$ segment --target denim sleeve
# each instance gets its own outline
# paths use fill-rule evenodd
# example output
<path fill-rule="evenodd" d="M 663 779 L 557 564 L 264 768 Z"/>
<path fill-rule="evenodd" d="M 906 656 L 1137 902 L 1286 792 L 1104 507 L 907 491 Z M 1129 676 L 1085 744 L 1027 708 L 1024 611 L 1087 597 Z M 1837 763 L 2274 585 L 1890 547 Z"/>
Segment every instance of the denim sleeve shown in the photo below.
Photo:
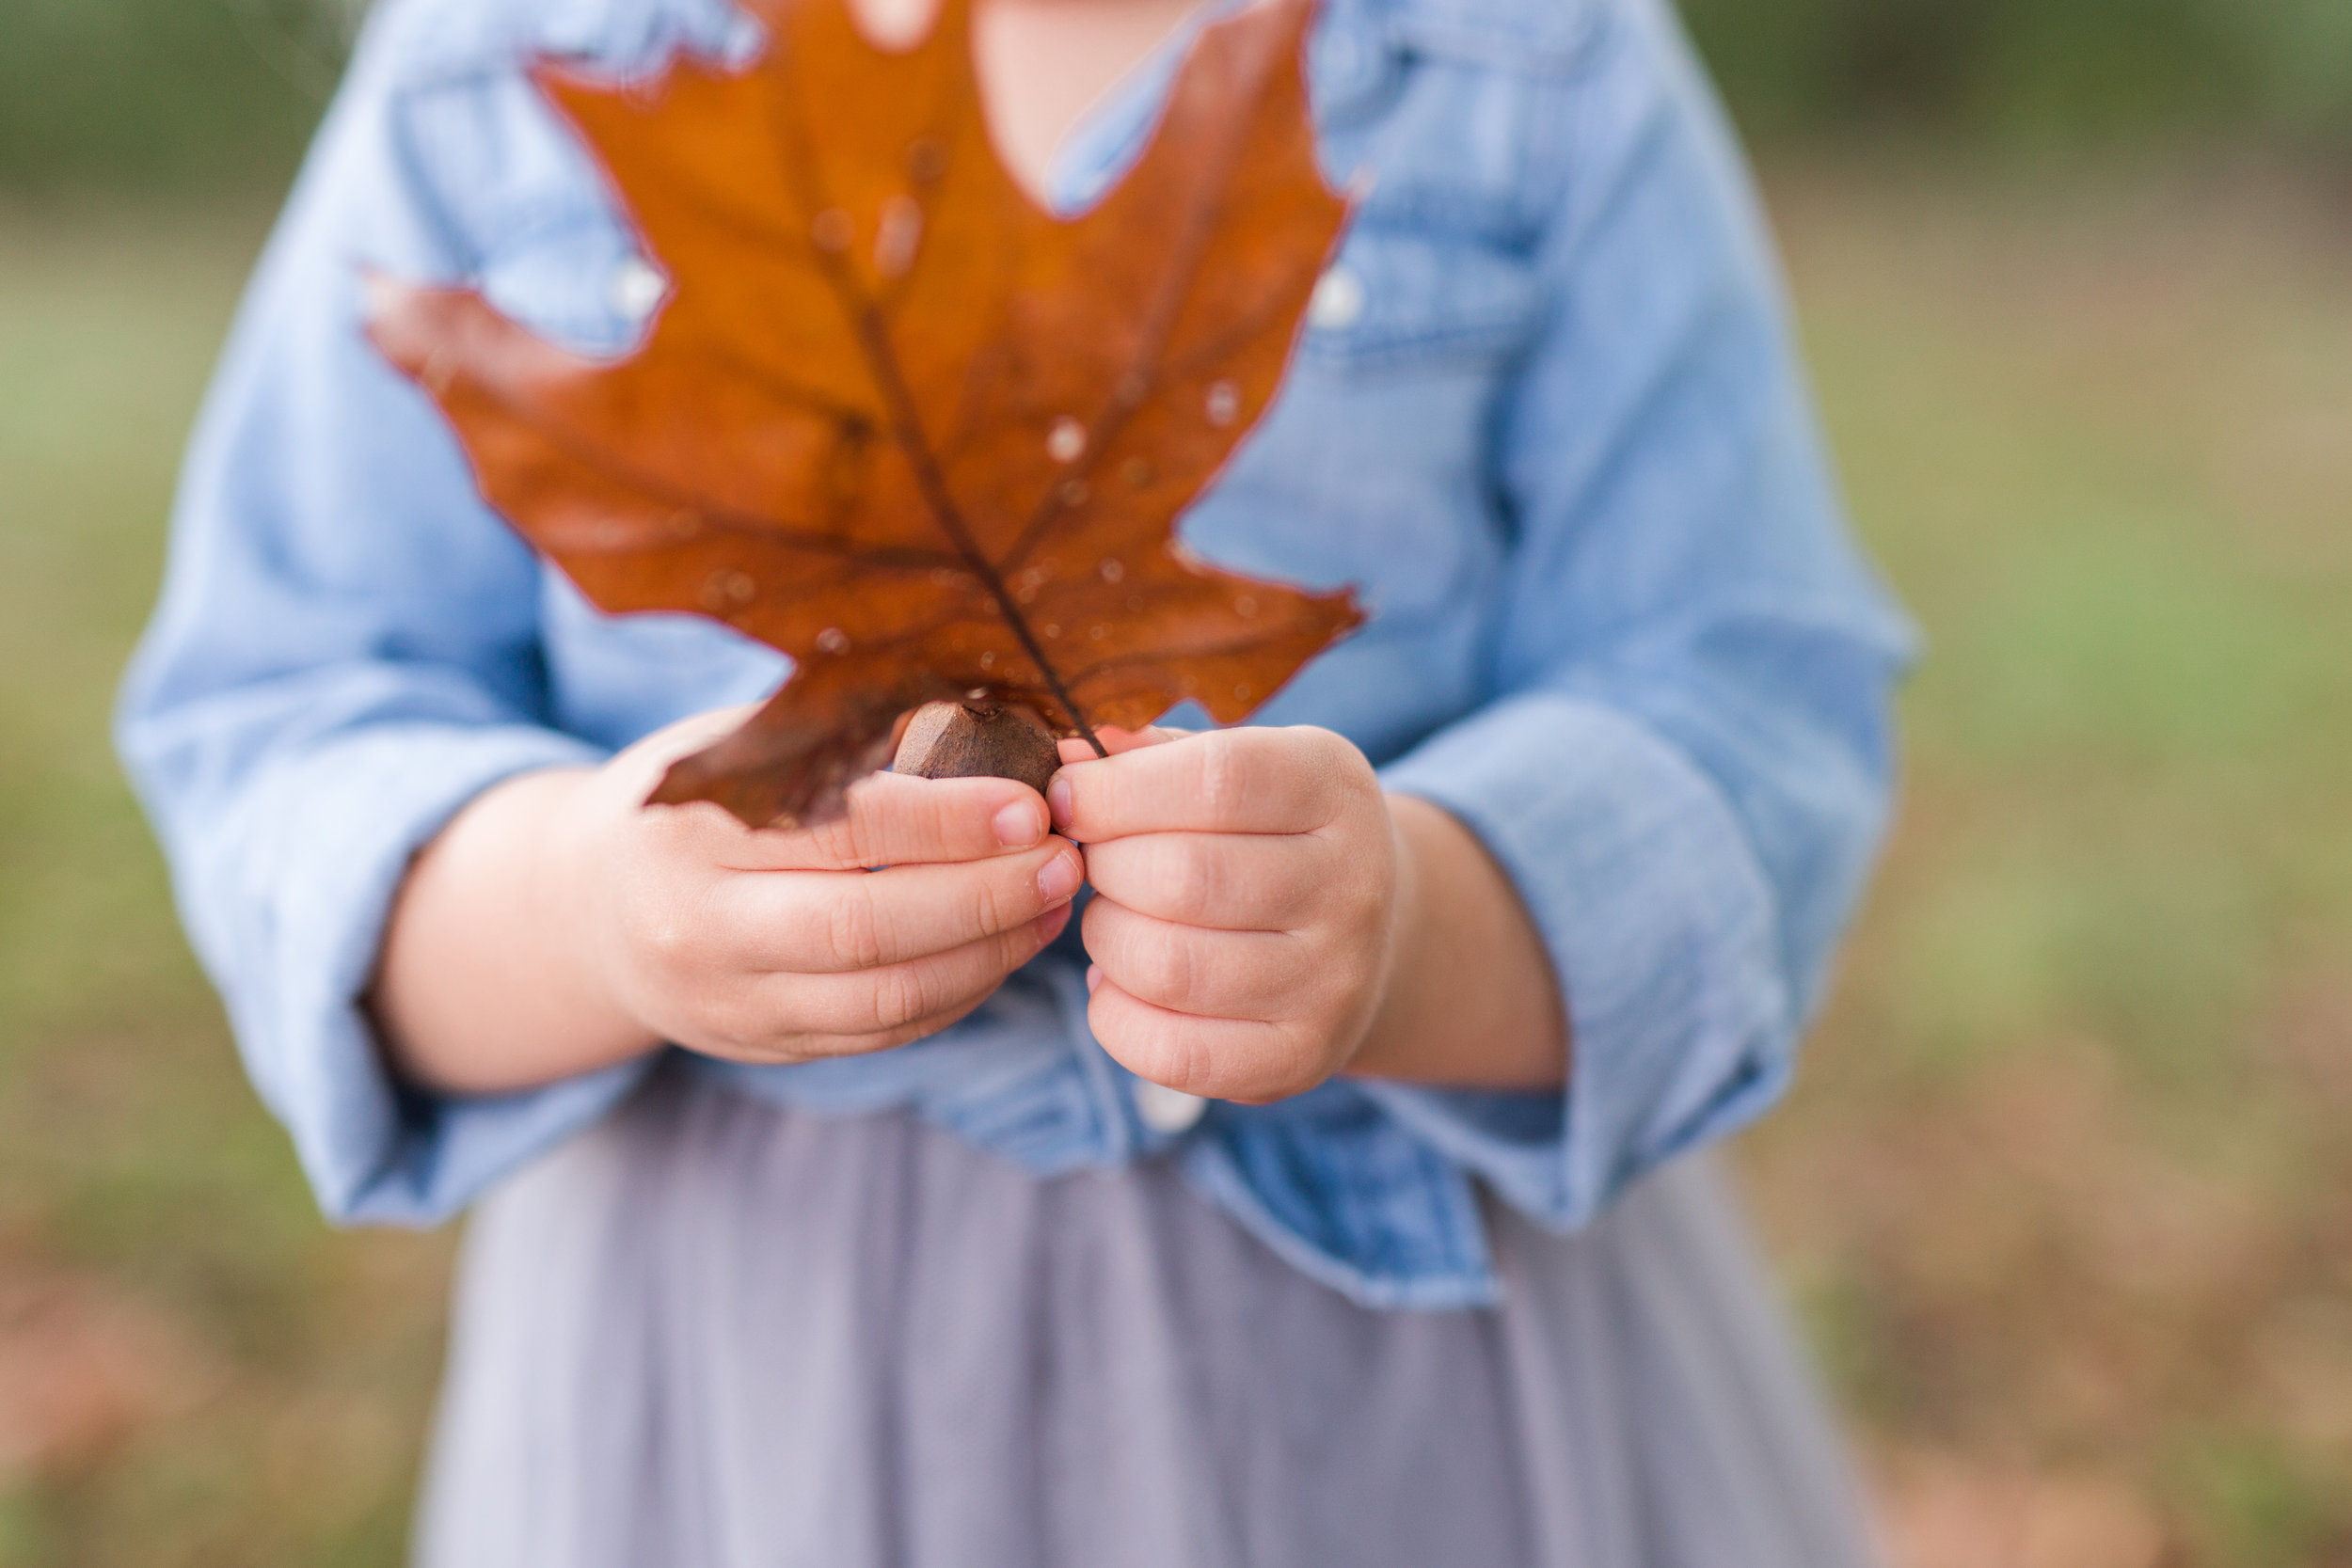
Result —
<path fill-rule="evenodd" d="M 526 769 L 595 760 L 594 749 L 549 727 L 538 634 L 539 572 L 531 555 L 483 506 L 456 446 L 423 399 L 381 362 L 360 331 L 363 268 L 422 278 L 462 277 L 473 262 L 392 107 L 391 58 L 379 27 L 322 133 L 234 329 L 184 466 L 162 602 L 130 672 L 118 712 L 118 743 L 168 854 L 186 928 L 228 1006 L 252 1081 L 287 1127 L 324 1208 L 336 1218 L 426 1224 L 453 1212 L 492 1179 L 609 1108 L 642 1069 L 625 1066 L 533 1093 L 464 1101 L 417 1094 L 391 1078 L 363 1003 L 391 899 L 414 853 L 467 800 L 498 780 Z"/>
<path fill-rule="evenodd" d="M 1557 1228 L 1581 1225 L 1640 1172 L 1753 1119 L 1782 1092 L 1836 937 L 1854 905 L 1885 819 L 1891 782 L 1891 690 L 1909 657 L 1910 631 L 1848 539 L 1806 405 L 1768 249 L 1735 153 L 1679 37 L 1657 8 L 1627 6 L 1573 132 L 1585 137 L 1541 258 L 1550 302 L 1547 326 L 1512 391 L 1498 436 L 1500 484 L 1515 529 L 1512 592 L 1494 644 L 1494 700 L 1384 768 L 1386 786 L 1445 806 L 1478 835 L 1515 884 L 1552 959 L 1573 1030 L 1572 1079 L 1564 1097 L 1463 1092 L 1375 1082 L 1362 1085 L 1403 1125 L 1475 1172 L 1515 1207 Z"/>

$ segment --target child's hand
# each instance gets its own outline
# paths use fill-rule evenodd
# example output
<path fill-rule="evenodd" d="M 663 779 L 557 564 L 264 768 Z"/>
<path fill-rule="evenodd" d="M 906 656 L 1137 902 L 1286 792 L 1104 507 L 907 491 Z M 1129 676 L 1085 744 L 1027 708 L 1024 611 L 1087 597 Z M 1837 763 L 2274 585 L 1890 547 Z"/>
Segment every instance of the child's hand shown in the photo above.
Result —
<path fill-rule="evenodd" d="M 669 763 L 740 715 L 693 720 L 650 737 L 580 782 L 549 821 L 550 885 L 563 891 L 550 916 L 564 922 L 580 976 L 642 1036 L 746 1062 L 787 1062 L 881 1050 L 935 1032 L 967 1013 L 1062 930 L 1083 871 L 1074 847 L 1049 832 L 1045 804 L 1029 786 L 1000 779 L 929 781 L 878 774 L 852 788 L 846 818 L 814 830 L 752 832 L 714 805 L 644 809 L 640 803 Z"/>
<path fill-rule="evenodd" d="M 416 859 L 402 888 L 368 1001 L 393 1065 L 414 1083 L 453 1093 L 510 1093 L 629 1059 L 666 1040 L 747 1062 L 786 1062 L 879 1050 L 930 1034 L 967 1013 L 1064 927 L 1082 865 L 1075 847 L 1049 834 L 1045 801 L 1014 781 L 875 778 L 855 788 L 846 820 L 809 832 L 749 832 L 714 805 L 645 811 L 640 804 L 668 764 L 739 722 L 739 711 L 674 725 L 599 768 L 520 774 L 477 797 Z M 1102 974 L 1089 1016 L 1105 1047 L 1145 1077 L 1191 1093 L 1249 1101 L 1297 1093 L 1339 1070 L 1435 1083 L 1538 1089 L 1562 1083 L 1568 1054 L 1566 1022 L 1544 946 L 1508 880 L 1467 829 L 1440 808 L 1405 796 L 1384 800 L 1364 757 L 1340 736 L 1304 728 L 1106 737 L 1120 754 L 1104 761 L 1067 742 L 1055 811 L 1081 840 L 1099 892 L 1086 932 Z"/>
<path fill-rule="evenodd" d="M 1064 742 L 1065 766 L 1049 789 L 1056 824 L 1084 846 L 1089 877 L 1099 895 L 1085 914 L 1085 939 L 1096 966 L 1089 1022 L 1106 1051 L 1145 1079 L 1204 1097 L 1259 1102 L 1306 1091 L 1345 1066 L 1364 1039 L 1385 995 L 1392 963 L 1401 854 L 1386 801 L 1369 762 L 1352 743 L 1326 729 L 1247 728 L 1175 737 L 1165 732 L 1105 736 L 1118 754 L 1100 760 L 1081 742 Z"/>

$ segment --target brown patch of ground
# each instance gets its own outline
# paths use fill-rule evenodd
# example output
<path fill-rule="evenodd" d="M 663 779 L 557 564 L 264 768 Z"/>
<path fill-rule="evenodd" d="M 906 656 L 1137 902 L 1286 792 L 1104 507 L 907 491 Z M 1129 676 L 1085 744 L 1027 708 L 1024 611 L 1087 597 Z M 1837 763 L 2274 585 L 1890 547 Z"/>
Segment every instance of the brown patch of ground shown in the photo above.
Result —
<path fill-rule="evenodd" d="M 222 1384 L 221 1370 L 167 1314 L 92 1275 L 41 1263 L 20 1253 L 0 1251 L 0 1488 L 28 1481 L 62 1481 L 89 1471 L 146 1431 L 194 1410 Z"/>

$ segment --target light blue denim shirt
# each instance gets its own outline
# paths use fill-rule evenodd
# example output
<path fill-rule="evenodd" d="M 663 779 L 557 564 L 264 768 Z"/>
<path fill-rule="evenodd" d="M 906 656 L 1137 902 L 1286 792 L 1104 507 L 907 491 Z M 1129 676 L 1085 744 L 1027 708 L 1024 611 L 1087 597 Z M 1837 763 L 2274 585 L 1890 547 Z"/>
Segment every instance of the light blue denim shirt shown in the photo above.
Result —
<path fill-rule="evenodd" d="M 1342 731 L 1379 764 L 1387 785 L 1451 809 L 1507 870 L 1549 950 L 1574 1027 L 1573 1079 L 1563 1095 L 1477 1093 L 1345 1079 L 1265 1108 L 1214 1104 L 1192 1125 L 1139 1113 L 1136 1083 L 1091 1040 L 1074 932 L 962 1024 L 922 1043 L 858 1060 L 753 1069 L 686 1058 L 745 1090 L 833 1114 L 902 1105 L 1040 1174 L 1168 1154 L 1209 1197 L 1301 1269 L 1369 1305 L 1432 1309 L 1495 1298 L 1478 1186 L 1555 1228 L 1580 1226 L 1637 1174 L 1754 1118 L 1778 1093 L 1883 823 L 1890 777 L 1889 690 L 1908 655 L 1908 629 L 1846 537 L 1808 414 L 1770 261 L 1734 152 L 1677 32 L 1654 0 L 1329 0 L 1309 62 L 1327 175 L 1368 190 L 1276 406 L 1183 525 L 1195 549 L 1239 571 L 1362 592 L 1370 625 L 1306 670 L 1260 717 Z M 128 679 L 119 741 L 167 848 L 193 942 L 226 996 L 248 1067 L 334 1217 L 428 1224 L 616 1104 L 651 1067 L 643 1061 L 505 1098 L 432 1097 L 389 1077 L 360 1001 L 406 861 L 472 795 L 518 770 L 595 760 L 684 714 L 765 696 L 787 672 L 781 657 L 692 616 L 603 617 L 487 512 L 441 417 L 360 336 L 361 268 L 416 280 L 477 280 L 506 311 L 576 348 L 625 350 L 655 295 L 625 214 L 519 67 L 545 53 L 625 75 L 656 70 L 677 50 L 744 58 L 760 33 L 723 0 L 389 0 L 373 24 L 259 271 L 193 441 L 161 608 Z M 1058 199 L 1085 205 L 1139 148 L 1168 72 L 1165 55 L 1090 119 L 1063 164 Z"/>

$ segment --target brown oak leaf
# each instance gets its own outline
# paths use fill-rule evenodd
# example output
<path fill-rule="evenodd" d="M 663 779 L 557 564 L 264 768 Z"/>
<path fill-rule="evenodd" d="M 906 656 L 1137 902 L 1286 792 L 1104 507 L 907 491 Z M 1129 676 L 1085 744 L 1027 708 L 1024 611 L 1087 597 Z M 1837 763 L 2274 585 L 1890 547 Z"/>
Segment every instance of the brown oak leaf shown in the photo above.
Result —
<path fill-rule="evenodd" d="M 668 284 L 643 346 L 621 358 L 583 357 L 501 317 L 477 292 L 373 281 L 370 331 L 380 349 L 435 398 L 460 436 L 487 500 L 606 610 L 691 610 L 713 616 L 793 657 L 793 675 L 741 729 L 671 768 L 654 801 L 717 800 L 751 825 L 832 816 L 848 783 L 887 759 L 892 721 L 919 702 L 969 693 L 1032 705 L 1062 735 L 1146 723 L 1186 697 L 1236 722 L 1361 618 L 1349 593 L 1315 594 L 1209 568 L 1175 541 L 1174 524 L 1274 397 L 1311 291 L 1347 215 L 1318 172 L 1301 58 L 1313 0 L 1270 0 L 1204 28 L 1186 54 L 1152 138 L 1128 174 L 1093 208 L 1067 221 L 1044 213 L 1015 184 L 991 147 L 972 61 L 969 0 L 948 0 L 927 40 L 896 52 L 868 42 L 843 0 L 758 0 L 768 42 L 748 69 L 679 58 L 650 81 L 609 83 L 542 62 L 533 78 L 597 157 Z"/>

